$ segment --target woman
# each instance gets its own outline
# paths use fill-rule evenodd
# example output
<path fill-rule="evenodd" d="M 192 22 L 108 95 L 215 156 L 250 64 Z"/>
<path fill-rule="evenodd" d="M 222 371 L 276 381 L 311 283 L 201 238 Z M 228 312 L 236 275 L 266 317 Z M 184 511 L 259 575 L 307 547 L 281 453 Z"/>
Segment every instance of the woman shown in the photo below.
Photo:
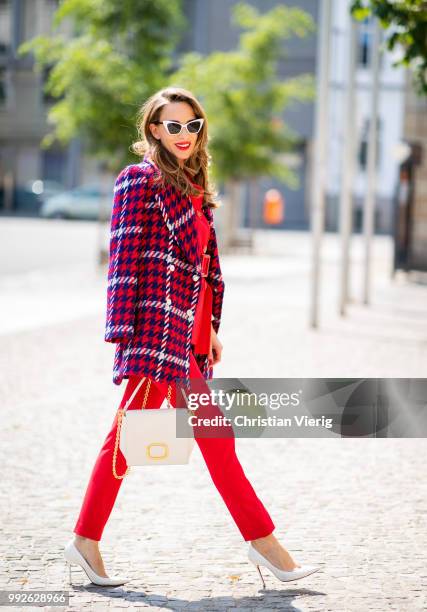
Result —
<path fill-rule="evenodd" d="M 148 407 L 160 407 L 170 384 L 178 378 L 212 379 L 213 366 L 221 360 L 222 344 L 218 338 L 224 290 L 212 211 L 217 205 L 208 179 L 207 118 L 201 105 L 188 90 L 170 87 L 157 92 L 141 108 L 138 129 L 142 139 L 133 145 L 133 152 L 144 156 L 142 163 L 129 165 L 120 172 L 115 183 L 111 224 L 105 341 L 116 343 L 112 381 L 119 386 L 124 378 L 128 380 L 120 407 L 124 406 L 142 376 L 147 377 L 128 409 L 140 408 L 147 382 L 151 382 Z M 256 565 L 264 585 L 259 566 L 264 565 L 283 581 L 301 578 L 319 569 L 312 566 L 299 566 L 273 535 L 274 523 L 246 477 L 236 455 L 233 431 L 230 426 L 220 437 L 211 438 L 194 435 L 215 484 L 245 541 L 250 541 L 248 553 L 250 561 Z M 116 457 L 117 473 L 112 472 L 112 459 L 117 427 L 117 413 L 94 466 L 74 531 L 75 536 L 64 549 L 67 561 L 81 566 L 93 583 L 107 585 L 123 584 L 127 578 L 107 576 L 98 545 L 113 506 L 127 465 L 119 449 Z M 173 391 L 170 404 L 175 405 L 176 397 Z M 212 412 L 219 408 L 210 406 Z"/>

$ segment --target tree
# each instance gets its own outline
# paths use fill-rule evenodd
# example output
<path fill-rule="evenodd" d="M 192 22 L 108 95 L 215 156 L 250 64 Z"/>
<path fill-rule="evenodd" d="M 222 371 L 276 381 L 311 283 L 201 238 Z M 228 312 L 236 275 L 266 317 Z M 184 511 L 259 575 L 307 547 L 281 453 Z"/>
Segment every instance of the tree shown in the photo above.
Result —
<path fill-rule="evenodd" d="M 82 139 L 85 151 L 103 161 L 109 171 L 116 173 L 127 164 L 135 161 L 135 155 L 128 149 L 135 136 L 136 114 L 143 101 L 166 84 L 172 65 L 172 53 L 186 23 L 181 11 L 181 0 L 120 0 L 63 0 L 54 16 L 53 25 L 55 29 L 66 19 L 71 20 L 72 38 L 56 32 L 52 37 L 38 36 L 20 46 L 20 55 L 33 51 L 35 56 L 35 69 L 40 72 L 45 66 L 51 70 L 44 90 L 59 100 L 49 108 L 47 119 L 54 129 L 42 139 L 42 147 L 49 147 L 56 139 L 63 145 L 78 136 Z"/>
<path fill-rule="evenodd" d="M 214 179 L 224 183 L 228 194 L 228 216 L 224 244 L 226 248 L 233 245 L 235 240 L 236 214 L 236 196 L 240 182 L 249 178 L 254 190 L 256 178 L 260 176 L 272 176 L 293 188 L 298 187 L 298 178 L 294 171 L 283 163 L 282 155 L 294 149 L 299 138 L 282 119 L 283 112 L 291 103 L 311 100 L 314 95 L 314 84 L 312 75 L 306 74 L 283 80 L 279 78 L 279 61 L 286 56 L 282 42 L 293 35 L 303 37 L 315 27 L 311 16 L 300 9 L 277 6 L 268 12 L 261 14 L 253 7 L 240 2 L 232 8 L 232 22 L 243 29 L 237 49 L 229 52 L 214 52 L 207 56 L 194 52 L 183 55 L 179 60 L 179 68 L 171 77 L 171 83 L 191 89 L 203 103 L 209 118 L 209 149 L 213 159 L 212 172 Z"/>
<path fill-rule="evenodd" d="M 291 36 L 303 37 L 315 27 L 310 16 L 302 10 L 278 6 L 264 14 L 241 2 L 232 9 L 233 21 L 244 30 L 236 50 L 229 52 L 215 52 L 206 57 L 196 53 L 186 53 L 181 58 L 172 57 L 187 23 L 181 12 L 181 0 L 121 0 L 63 0 L 54 16 L 54 28 L 68 19 L 72 26 L 72 38 L 59 33 L 46 37 L 39 36 L 21 46 L 20 53 L 35 52 L 36 69 L 51 68 L 45 90 L 59 100 L 48 110 L 48 121 L 55 128 L 42 140 L 42 146 L 48 146 L 56 139 L 65 144 L 78 135 L 81 139 L 86 152 L 106 162 L 108 171 L 115 172 L 136 158 L 128 149 L 134 137 L 136 116 L 141 104 L 157 90 L 171 84 L 187 87 L 200 97 L 206 108 L 210 125 L 210 148 L 213 159 L 212 175 L 223 181 L 230 179 L 238 181 L 262 175 L 275 177 L 293 187 L 297 187 L 297 176 L 280 160 L 280 155 L 293 149 L 299 139 L 282 120 L 282 113 L 291 103 L 311 100 L 314 94 L 312 75 L 303 75 L 285 80 L 278 79 L 278 63 L 285 55 L 282 42 Z M 178 59 L 179 69 L 173 72 L 173 62 Z"/>
<path fill-rule="evenodd" d="M 280 155 L 293 149 L 299 138 L 282 119 L 282 113 L 291 103 L 311 100 L 314 94 L 312 75 L 302 75 L 282 81 L 278 76 L 279 60 L 286 56 L 282 42 L 293 35 L 302 37 L 315 28 L 311 16 L 299 9 L 277 6 L 265 14 L 261 14 L 253 7 L 240 2 L 232 8 L 232 22 L 246 31 L 240 36 L 238 48 L 234 51 L 224 52 L 214 52 L 207 56 L 194 52 L 188 53 L 179 58 L 179 68 L 170 78 L 171 83 L 190 88 L 202 101 L 209 117 L 210 151 L 214 160 L 214 175 L 221 180 L 234 179 L 241 180 L 255 176 L 264 175 L 275 177 L 293 187 L 297 186 L 297 176 L 280 161 Z"/>
<path fill-rule="evenodd" d="M 427 2 L 423 0 L 353 0 L 351 7 L 351 12 L 355 19 L 362 20 L 370 16 L 374 16 L 378 18 L 381 25 L 384 29 L 390 28 L 390 33 L 386 39 L 387 49 L 392 50 L 400 44 L 404 52 L 403 58 L 395 62 L 395 66 L 400 64 L 412 68 L 414 72 L 416 89 L 420 94 L 427 95 Z"/>

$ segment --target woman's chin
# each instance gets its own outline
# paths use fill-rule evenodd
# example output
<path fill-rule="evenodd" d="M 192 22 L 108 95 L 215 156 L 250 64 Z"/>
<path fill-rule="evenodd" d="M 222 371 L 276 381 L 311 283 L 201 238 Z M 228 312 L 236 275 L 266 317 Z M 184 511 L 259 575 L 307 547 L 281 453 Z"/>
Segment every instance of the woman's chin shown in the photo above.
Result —
<path fill-rule="evenodd" d="M 185 161 L 190 157 L 191 153 L 190 151 L 180 151 L 176 149 L 173 152 L 175 156 L 178 160 Z"/>

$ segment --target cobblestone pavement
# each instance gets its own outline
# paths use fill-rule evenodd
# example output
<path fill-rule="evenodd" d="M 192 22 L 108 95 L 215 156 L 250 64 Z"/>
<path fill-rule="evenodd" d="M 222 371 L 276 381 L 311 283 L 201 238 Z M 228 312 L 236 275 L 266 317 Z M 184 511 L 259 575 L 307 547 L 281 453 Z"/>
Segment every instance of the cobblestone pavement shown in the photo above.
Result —
<path fill-rule="evenodd" d="M 424 439 L 237 439 L 237 453 L 248 477 L 276 523 L 275 534 L 299 562 L 321 564 L 321 571 L 294 583 L 282 583 L 265 569 L 265 591 L 255 567 L 247 560 L 247 547 L 210 478 L 196 444 L 189 466 L 134 469 L 123 483 L 100 545 L 108 572 L 127 574 L 132 580 L 122 587 L 108 588 L 93 585 L 76 565 L 71 588 L 62 551 L 71 534 L 93 464 L 125 388 L 112 385 L 111 374 L 114 347 L 103 342 L 105 273 L 77 266 L 61 274 L 54 270 L 0 278 L 0 288 L 8 314 L 1 330 L 0 370 L 2 395 L 1 462 L 0 589 L 68 590 L 71 610 L 190 610 L 389 611 L 409 612 L 427 609 L 427 483 L 426 479 L 427 447 Z M 309 239 L 305 233 L 257 233 L 257 258 L 244 255 L 222 257 L 226 286 L 222 327 L 223 360 L 216 368 L 215 377 L 378 376 L 425 377 L 427 352 L 425 319 L 427 287 L 419 277 L 389 279 L 390 245 L 388 238 L 376 238 L 373 304 L 369 308 L 358 303 L 361 243 L 355 240 L 352 274 L 352 301 L 346 319 L 336 315 L 339 244 L 333 235 L 325 241 L 320 329 L 308 328 Z"/>

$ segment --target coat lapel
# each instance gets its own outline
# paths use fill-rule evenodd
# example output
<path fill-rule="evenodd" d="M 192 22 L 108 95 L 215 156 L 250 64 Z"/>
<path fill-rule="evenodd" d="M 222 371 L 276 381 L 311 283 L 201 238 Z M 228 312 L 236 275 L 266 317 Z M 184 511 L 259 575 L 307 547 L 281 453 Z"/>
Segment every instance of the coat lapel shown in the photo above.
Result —
<path fill-rule="evenodd" d="M 175 188 L 171 184 L 165 188 L 159 190 L 156 196 L 164 219 L 177 245 L 179 246 L 188 262 L 199 271 L 201 270 L 201 258 L 199 250 L 198 234 L 195 211 L 190 196 L 184 196 Z M 143 160 L 150 164 L 156 169 L 159 170 L 152 160 L 146 155 Z"/>

